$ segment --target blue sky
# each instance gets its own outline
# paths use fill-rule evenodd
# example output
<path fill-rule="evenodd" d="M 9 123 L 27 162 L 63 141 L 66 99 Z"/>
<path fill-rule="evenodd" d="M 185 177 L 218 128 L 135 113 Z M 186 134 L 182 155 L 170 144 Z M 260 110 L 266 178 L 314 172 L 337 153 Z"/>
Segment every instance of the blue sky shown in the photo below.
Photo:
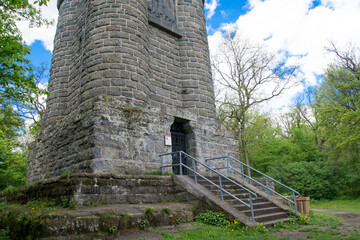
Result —
<path fill-rule="evenodd" d="M 219 28 L 223 22 L 233 22 L 238 19 L 239 15 L 244 14 L 248 11 L 247 4 L 247 0 L 237 0 L 233 1 L 229 0 L 221 0 L 217 5 L 215 13 L 212 17 L 207 19 L 208 31 L 210 35 L 214 30 Z M 31 53 L 28 57 L 32 64 L 36 66 L 46 62 L 50 67 L 51 57 L 51 51 L 44 46 L 44 43 L 40 40 L 36 40 L 36 37 L 32 37 L 29 47 L 31 48 Z M 54 3 L 57 1 L 51 0 L 50 4 L 51 10 L 43 8 L 43 12 L 47 13 L 52 12 L 56 13 L 56 9 L 54 7 Z M 46 14 L 47 17 L 53 17 L 57 14 Z M 50 31 L 54 31 L 53 27 Z M 210 12 L 207 9 L 206 12 Z"/>
<path fill-rule="evenodd" d="M 229 0 L 206 0 L 205 4 L 210 54 L 215 55 L 221 40 L 221 32 L 237 29 L 239 34 L 254 42 L 262 44 L 271 52 L 275 53 L 285 60 L 290 64 L 299 64 L 304 84 L 290 90 L 274 101 L 266 105 L 276 109 L 283 109 L 292 104 L 294 97 L 298 96 L 304 89 L 316 85 L 324 71 L 333 58 L 324 49 L 329 45 L 329 41 L 334 41 L 340 49 L 350 42 L 360 47 L 360 33 L 358 25 L 360 21 L 360 0 Z M 26 23 L 18 23 L 26 43 L 32 50 L 29 58 L 35 66 L 46 61 L 49 65 L 53 46 L 53 39 L 55 32 L 55 26 L 45 29 L 29 29 Z M 49 7 L 43 9 L 43 15 L 48 18 L 57 18 L 56 0 L 50 0 Z"/>
<path fill-rule="evenodd" d="M 207 25 L 212 27 L 210 28 L 212 29 L 207 28 L 209 29 L 209 34 L 211 34 L 214 29 L 218 29 L 224 21 L 225 22 L 234 22 L 238 19 L 240 15 L 246 14 L 249 10 L 247 2 L 247 0 L 223 0 L 218 3 L 216 10 L 214 14 L 211 18 L 207 18 Z M 209 12 L 209 10 L 207 10 L 207 15 Z M 210 2 L 211 4 L 211 1 L 207 1 Z"/>

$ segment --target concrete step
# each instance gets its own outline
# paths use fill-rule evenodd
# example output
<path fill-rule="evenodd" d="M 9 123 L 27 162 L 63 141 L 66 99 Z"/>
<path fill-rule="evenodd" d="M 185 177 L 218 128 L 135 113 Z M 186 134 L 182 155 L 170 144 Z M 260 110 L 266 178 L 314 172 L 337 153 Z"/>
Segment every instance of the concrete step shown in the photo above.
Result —
<path fill-rule="evenodd" d="M 227 202 L 229 204 L 234 206 L 241 205 L 242 203 L 235 199 L 229 199 L 224 201 Z M 269 202 L 265 199 L 253 199 L 252 202 L 253 204 L 258 203 Z M 250 203 L 249 198 L 239 198 L 239 199 L 247 204 L 249 204 Z"/>
<path fill-rule="evenodd" d="M 255 219 L 256 222 L 263 223 L 267 227 L 272 226 L 277 222 L 289 222 L 291 218 L 287 218 L 287 212 L 283 210 L 279 207 L 265 198 L 258 196 L 258 198 L 252 199 Z M 229 181 L 225 179 L 222 179 L 222 187 L 229 192 L 241 200 L 248 204 L 250 203 L 249 194 L 246 190 Z M 228 194 L 224 193 L 223 196 L 225 202 L 231 205 L 251 218 L 251 212 L 250 208 L 241 203 Z M 216 187 L 207 181 L 203 179 L 198 179 L 198 184 L 199 184 L 208 189 L 215 195 L 220 197 L 220 189 Z M 219 185 L 219 177 L 217 176 L 215 177 L 208 177 L 212 182 Z"/>
<path fill-rule="evenodd" d="M 253 204 L 253 209 L 255 209 L 271 207 L 275 206 L 272 202 L 266 201 L 262 202 L 256 203 Z M 240 211 L 245 211 L 249 209 L 248 207 L 242 204 L 236 204 L 238 205 L 233 205 L 233 207 L 234 207 Z"/>
<path fill-rule="evenodd" d="M 268 214 L 284 212 L 280 207 L 267 207 L 269 208 L 264 208 L 254 209 L 254 216 L 264 215 Z M 246 210 L 248 211 L 244 211 L 244 212 L 246 215 L 251 217 L 252 216 L 251 211 L 252 210 Z"/>
<path fill-rule="evenodd" d="M 247 199 L 249 198 L 249 194 L 245 191 L 242 191 L 230 189 L 223 189 L 225 190 L 229 193 L 236 196 L 237 195 L 238 195 L 242 198 Z M 212 194 L 220 197 L 221 196 L 221 192 L 220 189 L 209 189 L 212 193 Z M 227 197 L 224 199 L 233 199 L 233 197 L 225 192 L 226 191 L 223 191 L 224 197 Z M 253 195 L 253 199 L 255 198 Z"/>
<path fill-rule="evenodd" d="M 232 205 L 237 205 L 239 202 L 235 199 L 230 196 L 231 195 L 226 195 L 229 198 L 225 198 L 225 195 L 224 196 L 224 201 Z M 239 194 L 241 195 L 237 194 L 235 196 L 246 203 L 250 203 L 249 197 L 248 193 L 247 195 Z M 267 202 L 267 199 L 266 199 L 262 197 L 258 197 L 257 199 L 252 198 L 252 203 Z"/>
<path fill-rule="evenodd" d="M 231 193 L 235 193 L 236 192 L 240 194 L 243 193 L 249 193 L 244 189 L 235 185 L 222 185 L 222 188 L 226 190 Z M 204 187 L 210 190 L 216 190 L 220 191 L 221 190 L 217 187 L 213 185 L 209 184 L 210 185 L 201 185 Z"/>
<path fill-rule="evenodd" d="M 260 223 L 267 222 L 282 219 L 286 218 L 287 216 L 287 212 L 278 212 L 274 213 L 266 214 L 255 216 L 255 221 L 258 222 L 262 222 Z"/>

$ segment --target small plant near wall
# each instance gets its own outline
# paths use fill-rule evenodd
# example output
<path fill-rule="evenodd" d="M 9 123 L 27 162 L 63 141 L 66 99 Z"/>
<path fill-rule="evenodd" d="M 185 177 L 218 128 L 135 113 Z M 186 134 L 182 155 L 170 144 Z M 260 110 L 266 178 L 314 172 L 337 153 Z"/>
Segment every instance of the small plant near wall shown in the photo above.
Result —
<path fill-rule="evenodd" d="M 171 210 L 170 206 L 166 207 L 163 207 L 160 211 L 160 212 L 168 214 L 170 214 Z"/>
<path fill-rule="evenodd" d="M 205 213 L 201 213 L 195 217 L 195 221 L 215 226 L 225 226 L 229 224 L 229 222 L 226 218 L 224 214 L 217 212 L 208 211 Z"/>
<path fill-rule="evenodd" d="M 146 208 L 145 211 L 145 217 L 149 219 L 153 217 L 154 217 L 155 208 L 150 206 Z"/>
<path fill-rule="evenodd" d="M 116 226 L 112 226 L 108 229 L 109 233 L 113 233 L 117 231 L 117 227 Z"/>
<path fill-rule="evenodd" d="M 149 221 L 146 219 L 145 219 L 141 221 L 139 225 L 139 226 L 141 230 L 145 230 L 149 224 Z"/>
<path fill-rule="evenodd" d="M 61 197 L 61 207 L 66 208 L 75 209 L 77 206 L 77 202 L 73 200 L 69 199 L 65 197 Z"/>

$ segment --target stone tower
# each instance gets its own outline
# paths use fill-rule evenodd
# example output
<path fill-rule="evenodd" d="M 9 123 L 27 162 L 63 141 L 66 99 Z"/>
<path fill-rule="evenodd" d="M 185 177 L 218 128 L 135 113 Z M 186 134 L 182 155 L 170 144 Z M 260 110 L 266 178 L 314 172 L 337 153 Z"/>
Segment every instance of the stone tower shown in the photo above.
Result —
<path fill-rule="evenodd" d="M 226 131 L 216 120 L 214 96 L 204 14 L 203 0 L 58 0 L 59 16 L 49 82 L 50 97 L 47 103 L 47 109 L 40 138 L 30 147 L 28 166 L 28 182 L 32 183 L 70 172 L 135 174 L 159 170 L 160 163 L 158 154 L 175 151 L 181 149 L 199 159 L 221 155 L 237 155 L 237 144 L 232 134 Z M 164 143 L 164 136 L 172 136 L 172 146 Z"/>

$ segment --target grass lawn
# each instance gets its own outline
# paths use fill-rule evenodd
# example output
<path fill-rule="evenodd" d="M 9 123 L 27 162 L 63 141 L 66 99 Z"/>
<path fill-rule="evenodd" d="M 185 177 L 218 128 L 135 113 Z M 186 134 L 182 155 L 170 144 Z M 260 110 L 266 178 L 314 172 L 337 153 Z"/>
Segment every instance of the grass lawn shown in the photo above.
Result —
<path fill-rule="evenodd" d="M 342 199 L 334 200 L 311 200 L 310 205 L 311 209 L 327 209 L 343 211 L 348 211 L 358 213 L 360 213 L 360 198 L 353 200 L 340 200 Z"/>
<path fill-rule="evenodd" d="M 286 224 L 278 224 L 277 226 L 267 229 L 263 227 L 251 228 L 236 226 L 233 224 L 227 227 L 215 226 L 208 225 L 196 222 L 193 224 L 199 228 L 192 230 L 184 230 L 178 235 L 173 235 L 165 233 L 161 233 L 164 240 L 168 240 L 177 239 L 181 240 L 185 239 L 208 240 L 229 240 L 233 239 L 250 240 L 267 240 L 290 239 L 286 237 L 288 232 L 294 236 L 305 236 L 299 239 L 327 240 L 344 239 L 356 240 L 360 239 L 360 229 L 357 231 L 348 232 L 348 230 L 343 230 L 344 226 L 341 222 L 341 218 L 333 215 L 322 213 L 312 211 L 310 215 L 311 219 L 309 224 L 302 225 L 296 220 Z"/>

